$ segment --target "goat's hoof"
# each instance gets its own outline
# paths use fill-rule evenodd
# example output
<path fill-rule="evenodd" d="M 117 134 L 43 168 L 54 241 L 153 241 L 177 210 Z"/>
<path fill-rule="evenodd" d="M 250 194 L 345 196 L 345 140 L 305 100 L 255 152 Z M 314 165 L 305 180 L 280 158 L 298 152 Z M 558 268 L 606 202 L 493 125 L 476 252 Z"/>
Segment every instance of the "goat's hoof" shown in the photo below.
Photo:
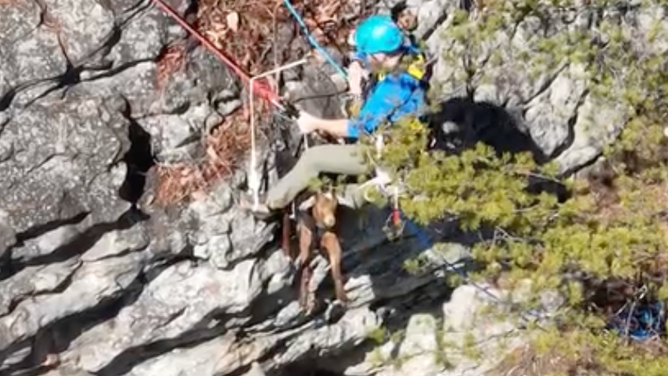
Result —
<path fill-rule="evenodd" d="M 316 307 L 316 304 L 315 297 L 307 296 L 299 299 L 299 305 L 303 314 L 306 316 L 310 316 L 314 311 Z"/>
<path fill-rule="evenodd" d="M 341 319 L 341 317 L 345 314 L 346 310 L 346 304 L 337 299 L 333 302 L 329 304 L 326 311 L 324 316 L 326 321 L 330 323 L 335 322 Z"/>
<path fill-rule="evenodd" d="M 305 316 L 311 316 L 315 310 L 315 304 L 311 303 L 312 304 L 307 304 L 306 306 L 302 307 L 302 310 Z"/>
<path fill-rule="evenodd" d="M 60 363 L 60 357 L 56 354 L 54 354 L 50 353 L 49 355 L 48 353 L 41 365 L 45 367 L 54 367 L 59 365 Z"/>
<path fill-rule="evenodd" d="M 312 308 L 309 308 L 308 305 L 300 304 L 300 306 L 301 314 L 306 317 L 310 316 L 312 312 Z"/>

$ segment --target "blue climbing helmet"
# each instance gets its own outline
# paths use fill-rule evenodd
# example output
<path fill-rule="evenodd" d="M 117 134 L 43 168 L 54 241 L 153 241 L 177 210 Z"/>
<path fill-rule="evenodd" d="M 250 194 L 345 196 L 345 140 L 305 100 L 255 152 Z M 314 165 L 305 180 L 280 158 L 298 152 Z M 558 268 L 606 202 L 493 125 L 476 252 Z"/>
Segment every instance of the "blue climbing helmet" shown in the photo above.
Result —
<path fill-rule="evenodd" d="M 366 54 L 387 53 L 395 52 L 403 46 L 405 37 L 403 32 L 395 22 L 389 16 L 381 15 L 372 15 L 362 22 L 357 28 L 354 35 L 354 43 L 359 52 Z"/>

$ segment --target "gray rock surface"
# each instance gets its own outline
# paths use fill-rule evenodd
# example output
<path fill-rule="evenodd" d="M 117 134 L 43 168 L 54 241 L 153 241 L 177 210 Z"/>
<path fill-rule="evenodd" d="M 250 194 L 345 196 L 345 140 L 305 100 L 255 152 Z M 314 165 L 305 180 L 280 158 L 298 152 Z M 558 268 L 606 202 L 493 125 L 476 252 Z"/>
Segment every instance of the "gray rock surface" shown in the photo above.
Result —
<path fill-rule="evenodd" d="M 314 315 L 306 318 L 297 305 L 293 266 L 276 245 L 277 223 L 259 222 L 237 208 L 236 197 L 246 178 L 244 170 L 214 185 L 201 200 L 162 208 L 151 201 L 156 177 L 150 165 L 189 162 L 202 157 L 200 143 L 206 133 L 241 106 L 241 87 L 232 74 L 201 46 L 189 51 L 187 68 L 174 74 L 159 88 L 156 60 L 166 46 L 186 34 L 147 0 L 0 1 L 0 176 L 0 355 L 0 374 L 13 375 L 36 369 L 46 375 L 154 376 L 271 375 L 313 359 L 334 359 L 332 370 L 352 375 L 393 375 L 399 371 L 365 360 L 353 365 L 349 353 L 360 354 L 369 332 L 387 323 L 406 328 L 406 338 L 398 353 L 407 360 L 402 374 L 479 375 L 487 365 L 465 365 L 447 374 L 430 356 L 438 343 L 433 334 L 448 322 L 460 327 L 480 298 L 469 285 L 457 289 L 448 303 L 443 278 L 468 257 L 468 239 L 449 225 L 433 237 L 448 240 L 440 249 L 424 249 L 410 232 L 403 241 L 390 243 L 381 229 L 388 213 L 370 209 L 364 226 L 350 213 L 340 221 L 350 224 L 342 234 L 346 288 L 351 301 L 344 313 L 322 301 L 333 296 L 326 259 L 315 258 L 313 285 L 322 303 Z M 578 69 L 571 67 L 559 73 L 548 89 L 533 100 L 524 115 L 523 128 L 546 154 L 556 154 L 564 170 L 575 168 L 595 158 L 601 151 L 600 135 L 586 135 L 579 130 L 586 117 L 609 127 L 599 129 L 608 137 L 617 133 L 622 120 L 615 108 L 577 100 L 585 88 L 568 74 Z M 330 98 L 305 98 L 314 93 L 332 94 L 343 87 L 330 69 L 309 68 L 289 83 L 305 107 L 331 118 L 340 114 L 340 101 Z M 536 84 L 517 76 L 518 87 L 479 85 L 475 98 L 513 104 L 536 93 Z M 447 14 L 458 5 L 449 1 L 412 1 L 422 20 L 420 34 L 448 24 Z M 403 263 L 418 256 L 423 262 L 419 272 L 409 275 Z M 191 0 L 169 0 L 182 15 L 191 6 Z M 434 35 L 428 41 L 436 52 L 447 48 Z M 574 142 L 567 146 L 572 131 L 569 119 L 576 114 Z M 452 72 L 440 64 L 436 77 L 447 78 Z M 439 310 L 444 322 L 419 307 Z M 388 343 L 379 350 L 385 357 L 395 344 Z M 521 71 L 509 65 L 493 74 Z M 511 330 L 499 323 L 492 331 Z"/>
<path fill-rule="evenodd" d="M 522 54 L 536 55 L 540 49 L 534 45 L 537 40 L 577 31 L 590 33 L 592 37 L 607 38 L 598 31 L 597 22 L 616 22 L 625 30 L 643 40 L 648 34 L 647 24 L 658 25 L 657 32 L 665 36 L 665 11 L 658 6 L 646 6 L 620 14 L 614 7 L 607 8 L 596 16 L 594 8 L 581 9 L 547 10 L 553 17 L 546 29 L 536 15 L 529 15 L 500 27 L 479 46 L 473 48 L 458 43 L 446 35 L 453 23 L 455 10 L 465 2 L 441 1 L 442 21 L 426 42 L 433 54 L 445 54 L 434 65 L 433 82 L 438 83 L 444 98 L 469 95 L 477 102 L 487 102 L 489 106 L 503 106 L 507 119 L 503 122 L 487 120 L 490 116 L 499 118 L 500 111 L 471 110 L 469 115 L 476 120 L 464 120 L 463 110 L 454 104 L 446 108 L 445 118 L 467 128 L 475 128 L 477 133 L 490 142 L 504 138 L 512 149 L 531 150 L 544 160 L 555 159 L 564 175 L 570 173 L 595 159 L 604 147 L 620 133 L 627 119 L 627 111 L 617 99 L 603 100 L 591 94 L 583 65 L 569 61 L 562 56 L 563 61 L 555 61 L 546 55 L 553 65 L 541 67 L 529 66 L 528 60 L 521 58 Z M 425 29 L 434 22 L 435 12 L 431 11 L 434 2 L 415 0 L 419 3 L 416 8 Z M 649 51 L 662 53 L 666 48 L 665 38 L 658 37 L 650 42 L 640 42 L 636 52 L 640 56 Z M 461 63 L 463 57 L 471 58 L 476 68 L 468 82 Z M 609 90 L 622 92 L 625 80 L 619 79 Z"/>

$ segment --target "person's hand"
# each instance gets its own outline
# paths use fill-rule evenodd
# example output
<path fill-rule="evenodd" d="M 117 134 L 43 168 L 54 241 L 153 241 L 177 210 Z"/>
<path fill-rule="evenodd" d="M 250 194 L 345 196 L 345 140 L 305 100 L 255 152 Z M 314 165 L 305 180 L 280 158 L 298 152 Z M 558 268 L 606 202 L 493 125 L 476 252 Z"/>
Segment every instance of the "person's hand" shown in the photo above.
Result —
<path fill-rule="evenodd" d="M 299 127 L 300 131 L 304 134 L 309 134 L 319 129 L 317 127 L 318 123 L 318 118 L 313 116 L 309 114 L 304 111 L 300 111 L 299 117 L 296 121 Z"/>

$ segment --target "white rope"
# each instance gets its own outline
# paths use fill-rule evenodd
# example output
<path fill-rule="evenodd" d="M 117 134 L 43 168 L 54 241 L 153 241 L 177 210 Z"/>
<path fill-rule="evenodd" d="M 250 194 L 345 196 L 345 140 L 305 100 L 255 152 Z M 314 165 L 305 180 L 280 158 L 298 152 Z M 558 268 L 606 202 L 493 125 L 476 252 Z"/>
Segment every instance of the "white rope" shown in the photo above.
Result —
<path fill-rule="evenodd" d="M 382 155 L 382 151 L 384 147 L 384 139 L 382 134 L 379 134 L 375 136 L 375 142 L 374 142 L 376 153 L 376 159 L 380 159 Z"/>
<path fill-rule="evenodd" d="M 385 171 L 375 167 L 375 177 L 372 179 L 360 185 L 358 189 L 364 190 L 363 193 L 364 199 L 369 202 L 372 201 L 368 194 L 367 188 L 373 186 L 377 188 L 382 195 L 387 195 L 387 188 L 388 184 L 392 182 L 391 176 Z"/>
<path fill-rule="evenodd" d="M 295 200 L 292 200 L 291 205 L 291 212 L 289 218 L 295 220 L 296 216 L 297 208 Z M 309 148 L 309 144 L 307 134 L 303 134 L 303 140 L 304 150 L 306 150 Z"/>
<path fill-rule="evenodd" d="M 253 205 L 254 209 L 257 209 L 259 205 L 259 192 L 261 180 L 257 167 L 257 153 L 255 125 L 254 100 L 253 89 L 255 80 L 261 78 L 307 63 L 308 59 L 305 58 L 276 68 L 253 77 L 250 79 L 249 100 L 250 113 L 251 141 L 251 155 L 248 173 L 248 187 L 253 197 Z"/>
<path fill-rule="evenodd" d="M 382 169 L 371 159 L 372 163 L 374 164 L 375 176 L 374 178 L 360 185 L 359 189 L 364 190 L 363 195 L 365 200 L 370 202 L 371 200 L 366 189 L 368 187 L 373 186 L 377 188 L 382 195 L 389 196 L 387 186 L 392 182 L 392 178 L 389 173 Z M 374 137 L 375 155 L 377 161 L 381 158 L 384 145 L 384 138 L 382 134 L 378 134 Z M 394 190 L 398 193 L 398 186 L 393 186 Z"/>

